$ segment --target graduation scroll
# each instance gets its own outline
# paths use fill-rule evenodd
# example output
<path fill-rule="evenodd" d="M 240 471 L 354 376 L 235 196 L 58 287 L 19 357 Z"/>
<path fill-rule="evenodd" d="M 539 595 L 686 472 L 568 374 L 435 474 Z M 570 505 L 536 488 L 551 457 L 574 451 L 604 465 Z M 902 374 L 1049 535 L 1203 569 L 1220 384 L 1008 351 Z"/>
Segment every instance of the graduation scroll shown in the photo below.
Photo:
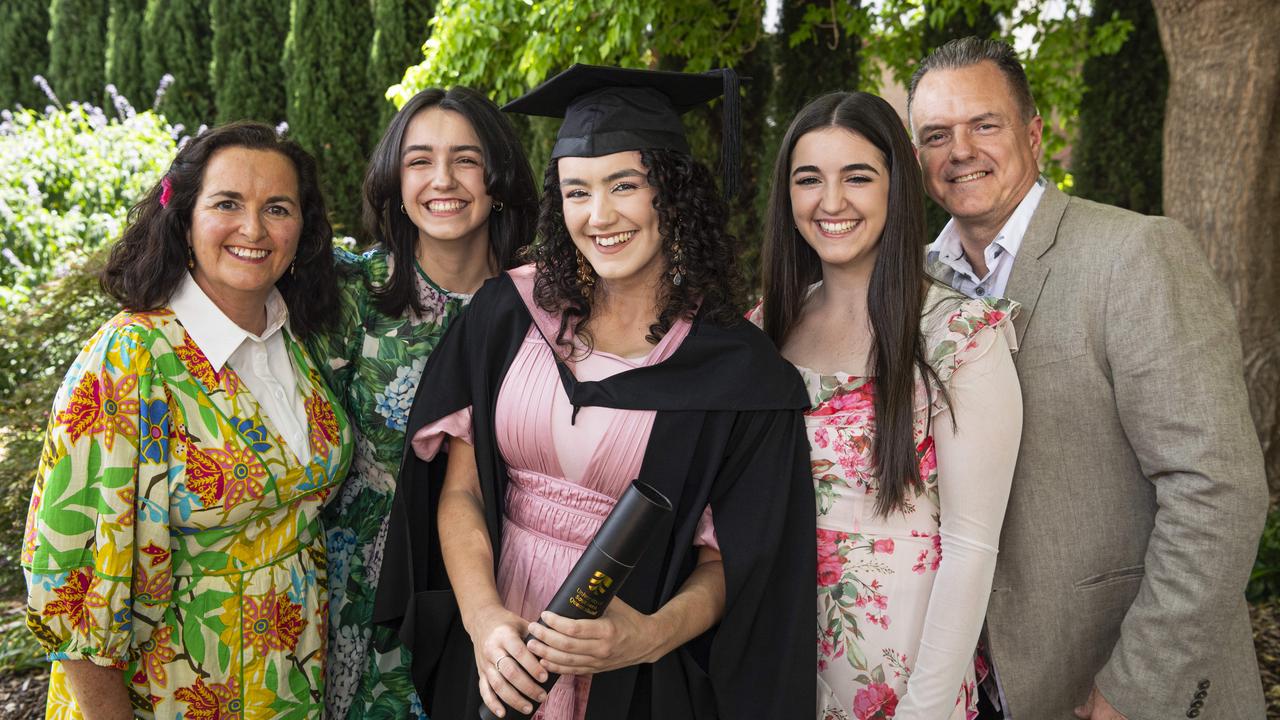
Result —
<path fill-rule="evenodd" d="M 672 510 L 671 502 L 653 487 L 638 481 L 633 481 L 604 521 L 599 530 L 546 608 L 550 612 L 572 619 L 595 619 L 601 616 L 655 536 L 657 527 Z M 523 720 L 530 717 L 507 706 L 505 720 Z M 550 672 L 547 680 L 539 685 L 549 692 L 560 676 Z M 480 714 L 481 720 L 500 720 L 486 707 L 481 707 Z M 538 709 L 538 703 L 533 702 L 533 713 Z"/>

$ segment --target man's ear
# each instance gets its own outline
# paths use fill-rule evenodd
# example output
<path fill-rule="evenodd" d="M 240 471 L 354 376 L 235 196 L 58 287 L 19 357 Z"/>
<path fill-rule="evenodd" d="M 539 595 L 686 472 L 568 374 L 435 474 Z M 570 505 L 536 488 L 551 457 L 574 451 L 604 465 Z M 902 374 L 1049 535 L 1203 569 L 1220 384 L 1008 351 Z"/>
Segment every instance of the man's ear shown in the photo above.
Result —
<path fill-rule="evenodd" d="M 1040 159 L 1043 134 L 1043 128 L 1044 122 L 1042 116 L 1036 115 L 1028 124 L 1028 139 L 1034 158 Z"/>

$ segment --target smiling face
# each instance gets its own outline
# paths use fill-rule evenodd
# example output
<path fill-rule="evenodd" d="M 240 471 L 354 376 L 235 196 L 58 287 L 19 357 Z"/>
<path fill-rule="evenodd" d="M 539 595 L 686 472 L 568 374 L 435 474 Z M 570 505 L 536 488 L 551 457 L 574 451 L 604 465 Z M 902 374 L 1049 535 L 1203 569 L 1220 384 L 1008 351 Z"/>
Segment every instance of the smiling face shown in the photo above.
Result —
<path fill-rule="evenodd" d="M 659 231 L 659 216 L 654 204 L 657 191 L 648 184 L 646 170 L 637 151 L 629 151 L 593 158 L 566 157 L 557 160 L 565 224 L 574 244 L 604 283 L 646 283 L 655 288 L 666 268 L 667 262 L 661 252 L 662 240 Z"/>
<path fill-rule="evenodd" d="M 291 161 L 279 152 L 228 146 L 217 151 L 210 157 L 203 174 L 201 187 L 193 208 L 188 240 L 195 257 L 194 280 L 216 305 L 226 312 L 231 308 L 262 307 L 271 290 L 293 261 L 303 226 L 302 209 L 300 205 L 297 173 Z"/>
<path fill-rule="evenodd" d="M 927 72 L 918 84 L 911 109 L 911 118 L 927 192 L 954 217 L 961 230 L 991 242 L 1038 177 L 1042 122 L 1038 115 L 1029 122 L 1024 121 L 1005 77 L 994 63 L 986 61 L 968 67 Z"/>
<path fill-rule="evenodd" d="M 470 121 L 457 112 L 431 107 L 416 114 L 406 127 L 402 143 L 400 178 L 401 198 L 406 214 L 422 235 L 441 241 L 488 242 L 488 220 L 493 202 L 486 189 L 483 146 Z"/>
<path fill-rule="evenodd" d="M 793 221 L 804 239 L 814 250 L 825 267 L 836 268 L 865 267 L 869 270 L 874 263 L 879 242 L 886 220 L 889 192 L 889 171 L 883 153 L 863 136 L 842 127 L 824 127 L 800 136 L 792 152 L 790 170 L 790 197 Z"/>

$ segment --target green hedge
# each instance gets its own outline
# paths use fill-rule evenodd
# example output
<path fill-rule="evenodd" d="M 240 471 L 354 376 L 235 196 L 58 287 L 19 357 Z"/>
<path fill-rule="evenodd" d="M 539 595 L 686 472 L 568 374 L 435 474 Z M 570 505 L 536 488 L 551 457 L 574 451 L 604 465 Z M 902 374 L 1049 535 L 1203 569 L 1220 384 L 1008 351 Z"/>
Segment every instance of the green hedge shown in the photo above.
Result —
<path fill-rule="evenodd" d="M 219 123 L 245 119 L 250 119 L 276 124 L 286 118 L 286 102 L 281 61 L 289 26 L 289 5 L 281 0 L 212 0 L 209 5 L 212 28 L 212 58 L 211 79 Z"/>
<path fill-rule="evenodd" d="M 146 0 L 109 0 L 108 27 L 105 66 L 105 76 L 108 83 L 114 84 L 120 94 L 135 104 L 149 106 L 160 76 L 148 77 L 144 65 L 144 46 L 146 42 L 144 27 Z"/>
<path fill-rule="evenodd" d="M 49 29 L 49 0 L 4 0 L 0 5 L 0 108 L 12 108 L 20 104 L 29 108 L 43 108 L 47 100 L 32 80 L 34 76 L 46 74 L 49 57 L 48 33 Z"/>
<path fill-rule="evenodd" d="M 1162 214 L 1162 150 L 1163 124 L 1168 75 L 1151 0 L 1095 0 L 1092 24 L 1097 25 L 1109 20 L 1113 13 L 1133 23 L 1133 29 L 1117 54 L 1087 59 L 1083 69 L 1086 88 L 1080 107 L 1080 131 L 1072 159 L 1077 195 L 1151 215 Z"/>
<path fill-rule="evenodd" d="M 157 104 L 157 109 L 173 123 L 184 125 L 188 134 L 195 134 L 200 125 L 214 123 L 213 93 L 210 83 L 211 37 L 209 11 L 205 0 L 148 0 L 144 20 L 145 45 L 144 52 L 144 75 L 149 80 L 156 81 L 167 74 L 173 77 L 172 83 Z"/>
<path fill-rule="evenodd" d="M 401 81 L 406 68 L 422 61 L 423 45 L 430 34 L 429 22 L 433 15 L 435 3 L 428 0 L 373 0 L 373 32 L 368 71 L 369 84 L 376 92 L 379 111 L 376 133 L 388 125 L 397 108 L 382 96 L 382 91 Z"/>
<path fill-rule="evenodd" d="M 107 14 L 106 3 L 101 0 L 52 0 L 49 6 L 49 64 L 47 77 L 63 101 L 99 102 L 103 99 Z"/>

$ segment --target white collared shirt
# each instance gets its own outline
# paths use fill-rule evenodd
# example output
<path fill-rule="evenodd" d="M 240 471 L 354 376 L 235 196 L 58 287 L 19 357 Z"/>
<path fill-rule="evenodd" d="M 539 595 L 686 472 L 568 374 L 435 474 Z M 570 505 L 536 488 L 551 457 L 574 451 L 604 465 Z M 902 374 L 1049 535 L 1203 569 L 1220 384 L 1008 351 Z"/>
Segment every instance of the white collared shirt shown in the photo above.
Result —
<path fill-rule="evenodd" d="M 979 278 L 964 254 L 954 218 L 948 221 L 936 240 L 928 247 L 926 259 L 928 266 L 938 261 L 952 270 L 951 287 L 970 297 L 980 297 L 985 296 L 1004 297 L 1013 265 L 1024 235 L 1045 189 L 1045 178 L 1039 177 L 994 239 L 984 250 L 984 261 L 988 271 L 984 277 Z"/>
<path fill-rule="evenodd" d="M 170 299 L 169 305 L 186 331 L 217 373 L 225 366 L 230 366 L 260 406 L 262 413 L 275 428 L 299 462 L 306 464 L 311 458 L 305 407 L 297 386 L 297 376 L 282 331 L 287 327 L 288 311 L 280 292 L 273 288 L 266 301 L 267 325 L 262 335 L 254 335 L 234 323 L 214 304 L 189 274 L 185 274 L 182 282 Z"/>

